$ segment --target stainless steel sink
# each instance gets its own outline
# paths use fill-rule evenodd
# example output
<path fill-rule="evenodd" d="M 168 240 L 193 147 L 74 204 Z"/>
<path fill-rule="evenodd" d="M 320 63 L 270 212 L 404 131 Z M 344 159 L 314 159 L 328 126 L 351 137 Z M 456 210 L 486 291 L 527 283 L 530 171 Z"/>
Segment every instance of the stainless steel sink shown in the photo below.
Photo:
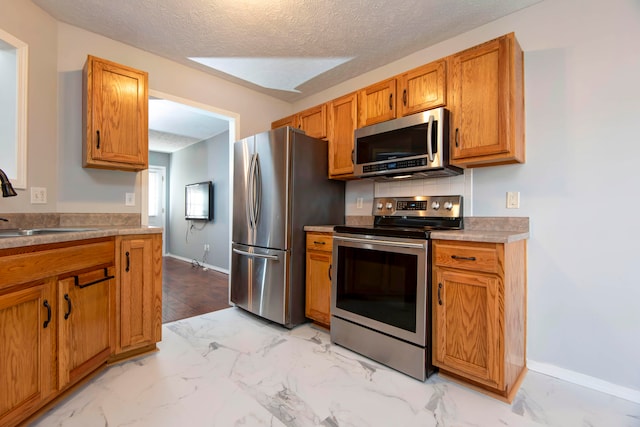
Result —
<path fill-rule="evenodd" d="M 0 230 L 0 238 L 7 237 L 35 236 L 40 235 L 63 233 L 76 232 L 82 232 L 98 230 L 95 228 L 55 228 L 43 228 L 21 229 L 12 229 Z"/>

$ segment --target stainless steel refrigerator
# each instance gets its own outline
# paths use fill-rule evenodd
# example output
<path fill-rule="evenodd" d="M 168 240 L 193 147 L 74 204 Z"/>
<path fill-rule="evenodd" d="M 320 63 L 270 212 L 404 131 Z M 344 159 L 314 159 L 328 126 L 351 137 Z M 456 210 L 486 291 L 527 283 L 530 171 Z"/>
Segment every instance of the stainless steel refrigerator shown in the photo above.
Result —
<path fill-rule="evenodd" d="M 305 225 L 319 225 L 342 224 L 344 220 L 344 182 L 328 180 L 328 163 L 327 142 L 307 136 L 299 129 L 284 127 L 255 135 L 236 142 L 234 146 L 232 253 L 230 276 L 230 299 L 235 305 L 255 314 L 289 328 L 305 322 Z"/>

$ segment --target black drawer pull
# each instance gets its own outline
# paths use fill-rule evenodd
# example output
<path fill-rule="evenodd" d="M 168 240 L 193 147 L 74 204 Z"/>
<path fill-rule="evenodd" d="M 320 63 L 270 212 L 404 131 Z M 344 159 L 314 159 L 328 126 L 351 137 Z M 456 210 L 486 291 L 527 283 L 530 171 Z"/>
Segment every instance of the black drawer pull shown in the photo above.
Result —
<path fill-rule="evenodd" d="M 466 257 L 462 256 L 452 255 L 451 258 L 457 260 L 463 260 L 472 261 L 476 261 L 476 257 Z"/>
<path fill-rule="evenodd" d="M 403 105 L 406 106 L 407 106 L 407 91 L 405 88 L 403 91 Z"/>
<path fill-rule="evenodd" d="M 443 305 L 443 303 L 441 297 L 441 291 L 443 286 L 442 283 L 439 283 L 438 286 L 438 290 L 437 294 L 438 298 L 438 303 L 439 305 Z"/>
<path fill-rule="evenodd" d="M 325 245 L 326 243 L 327 242 L 321 241 L 313 241 L 314 245 Z"/>
<path fill-rule="evenodd" d="M 47 300 L 46 299 L 43 303 L 43 306 L 47 308 L 47 319 L 43 324 L 43 328 L 47 328 L 49 323 L 50 323 L 52 314 L 51 307 Z"/>
<path fill-rule="evenodd" d="M 100 149 L 100 131 L 98 130 L 96 131 L 97 135 L 97 147 L 95 148 Z"/>
<path fill-rule="evenodd" d="M 71 313 L 72 309 L 71 299 L 70 298 L 68 294 L 66 294 L 65 293 L 64 298 L 67 302 L 68 307 L 68 311 L 65 313 L 64 318 L 66 320 L 68 319 Z"/>
<path fill-rule="evenodd" d="M 104 277 L 94 281 L 81 285 L 79 283 L 79 279 L 78 275 L 74 276 L 74 283 L 76 287 L 81 288 L 85 288 L 102 282 L 108 280 L 112 279 L 115 277 L 113 275 L 109 276 L 108 273 L 108 269 L 104 267 Z"/>
<path fill-rule="evenodd" d="M 390 110 L 393 110 L 393 94 L 390 94 L 389 97 L 389 106 Z"/>
<path fill-rule="evenodd" d="M 130 271 L 130 253 L 128 251 L 125 253 L 126 257 L 126 266 L 125 271 L 128 272 Z"/>
<path fill-rule="evenodd" d="M 332 264 L 330 264 L 328 271 L 328 277 L 331 282 L 332 280 Z"/>

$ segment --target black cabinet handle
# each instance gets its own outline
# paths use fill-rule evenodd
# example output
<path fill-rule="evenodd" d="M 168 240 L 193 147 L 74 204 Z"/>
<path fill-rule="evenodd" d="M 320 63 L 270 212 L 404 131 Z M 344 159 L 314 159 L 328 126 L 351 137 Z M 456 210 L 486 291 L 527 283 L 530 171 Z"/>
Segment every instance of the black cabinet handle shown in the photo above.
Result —
<path fill-rule="evenodd" d="M 332 278 L 332 264 L 329 265 L 328 273 L 328 277 L 331 282 Z"/>
<path fill-rule="evenodd" d="M 96 131 L 97 135 L 97 149 L 101 148 L 100 147 L 100 131 L 98 130 Z"/>
<path fill-rule="evenodd" d="M 111 275 L 110 277 L 108 274 L 108 269 L 104 267 L 104 277 L 99 279 L 92 282 L 80 285 L 79 283 L 79 279 L 78 275 L 74 276 L 74 283 L 76 287 L 81 288 L 85 288 L 102 282 L 108 280 L 112 279 L 116 276 Z"/>
<path fill-rule="evenodd" d="M 456 128 L 455 131 L 455 146 L 458 147 L 459 147 L 459 128 Z"/>
<path fill-rule="evenodd" d="M 65 293 L 64 298 L 67 302 L 68 310 L 65 314 L 63 319 L 67 320 L 71 314 L 72 308 L 71 300 L 68 294 L 66 294 Z"/>
<path fill-rule="evenodd" d="M 130 271 L 130 253 L 128 251 L 125 253 L 126 257 L 126 266 L 125 271 L 128 272 Z"/>
<path fill-rule="evenodd" d="M 443 286 L 442 283 L 439 283 L 438 286 L 438 294 L 437 292 L 438 299 L 438 303 L 439 305 L 443 305 L 443 303 L 441 297 L 441 291 Z"/>
<path fill-rule="evenodd" d="M 390 94 L 389 97 L 389 106 L 390 110 L 393 110 L 393 94 Z"/>
<path fill-rule="evenodd" d="M 313 243 L 316 245 L 324 245 L 327 243 L 323 241 L 314 241 Z"/>
<path fill-rule="evenodd" d="M 355 152 L 352 148 L 351 157 L 352 163 L 355 164 Z"/>
<path fill-rule="evenodd" d="M 47 308 L 47 319 L 43 324 L 43 328 L 47 328 L 49 323 L 50 323 L 51 319 L 52 312 L 51 311 L 51 307 L 47 300 L 46 299 L 43 303 L 43 306 Z"/>
<path fill-rule="evenodd" d="M 403 91 L 403 95 L 402 99 L 403 101 L 403 105 L 406 106 L 407 104 L 407 91 L 405 88 Z"/>
<path fill-rule="evenodd" d="M 467 257 L 455 255 L 452 255 L 451 258 L 457 260 L 463 260 L 472 261 L 476 261 L 476 257 Z"/>

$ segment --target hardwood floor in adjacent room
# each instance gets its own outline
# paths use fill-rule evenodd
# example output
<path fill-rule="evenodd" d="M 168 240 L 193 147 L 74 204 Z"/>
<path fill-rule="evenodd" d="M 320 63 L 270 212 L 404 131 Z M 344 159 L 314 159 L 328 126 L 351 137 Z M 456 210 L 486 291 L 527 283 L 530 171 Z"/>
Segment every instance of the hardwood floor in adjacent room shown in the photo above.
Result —
<path fill-rule="evenodd" d="M 223 309 L 229 307 L 228 298 L 228 275 L 214 270 L 205 270 L 201 267 L 194 267 L 191 263 L 171 257 L 163 257 L 163 323 L 169 322 Z"/>

